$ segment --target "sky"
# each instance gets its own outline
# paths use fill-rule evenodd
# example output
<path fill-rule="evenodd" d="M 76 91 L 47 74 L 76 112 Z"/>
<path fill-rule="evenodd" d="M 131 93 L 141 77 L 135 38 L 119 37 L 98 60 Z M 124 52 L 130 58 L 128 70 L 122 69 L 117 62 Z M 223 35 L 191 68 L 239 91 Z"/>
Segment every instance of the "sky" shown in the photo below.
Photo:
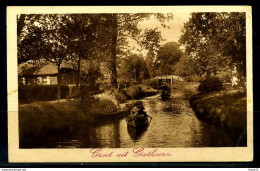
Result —
<path fill-rule="evenodd" d="M 168 22 L 165 23 L 166 25 L 170 27 L 170 29 L 166 28 L 163 28 L 160 23 L 160 22 L 153 18 L 151 18 L 140 23 L 139 24 L 139 28 L 145 29 L 146 28 L 158 28 L 158 31 L 161 31 L 162 38 L 166 40 L 162 42 L 161 41 L 161 45 L 165 44 L 167 42 L 171 42 L 173 41 L 178 42 L 179 39 L 182 33 L 181 34 L 181 30 L 183 27 L 184 23 L 188 21 L 190 16 L 190 13 L 172 13 L 174 17 L 173 19 Z M 140 48 L 136 42 L 134 41 L 129 39 L 129 46 L 130 46 L 132 50 L 130 51 L 133 53 L 139 53 L 141 52 L 137 49 Z M 146 54 L 145 50 L 144 52 L 143 50 L 141 53 Z"/>

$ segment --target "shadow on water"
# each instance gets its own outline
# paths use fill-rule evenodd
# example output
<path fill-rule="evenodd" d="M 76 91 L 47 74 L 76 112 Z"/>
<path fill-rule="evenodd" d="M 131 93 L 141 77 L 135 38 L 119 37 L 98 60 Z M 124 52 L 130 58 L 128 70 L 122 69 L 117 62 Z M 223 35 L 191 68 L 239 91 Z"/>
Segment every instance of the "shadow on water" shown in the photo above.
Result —
<path fill-rule="evenodd" d="M 147 131 L 148 127 L 149 126 L 147 126 L 139 128 L 127 127 L 128 133 L 133 141 L 137 142 L 137 141 L 141 139 L 145 132 Z"/>

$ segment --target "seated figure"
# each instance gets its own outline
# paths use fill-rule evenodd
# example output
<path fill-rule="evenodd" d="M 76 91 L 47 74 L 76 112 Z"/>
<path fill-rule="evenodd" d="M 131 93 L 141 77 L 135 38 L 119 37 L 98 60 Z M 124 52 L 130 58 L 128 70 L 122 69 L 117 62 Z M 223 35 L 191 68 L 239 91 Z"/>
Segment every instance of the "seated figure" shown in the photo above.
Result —
<path fill-rule="evenodd" d="M 144 107 L 142 102 L 140 101 L 139 101 L 135 103 L 134 106 L 134 107 L 131 111 L 131 113 L 129 117 L 130 119 L 134 119 L 138 117 L 142 117 L 147 116 L 146 112 L 144 111 Z"/>

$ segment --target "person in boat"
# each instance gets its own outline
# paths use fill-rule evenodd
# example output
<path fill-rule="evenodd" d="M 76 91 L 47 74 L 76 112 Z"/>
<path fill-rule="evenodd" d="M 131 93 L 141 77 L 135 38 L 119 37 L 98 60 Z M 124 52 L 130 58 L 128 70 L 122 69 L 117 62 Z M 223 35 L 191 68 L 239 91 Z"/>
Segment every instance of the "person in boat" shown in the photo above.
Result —
<path fill-rule="evenodd" d="M 170 95 L 169 90 L 170 89 L 166 86 L 162 86 L 161 89 L 162 89 L 161 98 L 164 99 L 168 99 Z"/>
<path fill-rule="evenodd" d="M 142 101 L 139 101 L 135 103 L 133 109 L 132 108 L 131 113 L 129 117 L 130 121 L 132 119 L 134 119 L 138 117 L 143 117 L 148 116 L 146 112 L 144 111 L 145 109 L 143 104 Z"/>

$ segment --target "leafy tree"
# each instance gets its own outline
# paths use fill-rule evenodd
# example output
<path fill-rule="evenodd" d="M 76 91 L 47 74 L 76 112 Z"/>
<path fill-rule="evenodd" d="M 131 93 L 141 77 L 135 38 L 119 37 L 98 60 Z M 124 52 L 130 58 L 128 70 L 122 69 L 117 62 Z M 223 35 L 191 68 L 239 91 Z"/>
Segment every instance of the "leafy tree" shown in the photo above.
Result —
<path fill-rule="evenodd" d="M 179 60 L 183 54 L 179 47 L 179 44 L 175 42 L 169 42 L 159 48 L 155 62 L 155 64 L 157 75 L 162 75 L 173 74 L 175 70 L 174 71 L 174 66 Z"/>
<path fill-rule="evenodd" d="M 149 19 L 153 14 L 162 24 L 162 26 L 167 27 L 164 23 L 164 21 L 172 19 L 174 17 L 170 14 L 165 14 L 165 15 L 160 13 L 156 14 L 136 13 L 129 13 L 125 14 L 109 14 L 106 16 L 108 23 L 107 27 L 105 27 L 111 29 L 104 35 L 109 35 L 110 37 L 110 55 L 109 61 L 111 72 L 111 83 L 114 88 L 117 84 L 117 59 L 124 48 L 127 44 L 127 38 L 130 38 L 136 40 L 139 44 L 145 48 L 151 48 L 152 43 L 148 43 L 148 41 L 152 42 L 157 40 L 158 39 L 153 39 L 153 37 L 149 37 L 151 34 L 154 35 L 159 33 L 154 30 L 148 30 L 150 29 L 145 30 L 145 33 L 142 33 L 142 29 L 138 28 L 138 23 L 146 19 Z"/>
<path fill-rule="evenodd" d="M 18 31 L 20 33 L 20 37 L 18 40 L 18 59 L 19 63 L 29 60 L 40 61 L 43 59 L 47 60 L 56 64 L 58 69 L 58 85 L 60 84 L 59 77 L 60 66 L 64 61 L 69 63 L 77 69 L 77 86 L 78 86 L 80 75 L 80 69 L 82 58 L 88 61 L 91 57 L 95 57 L 95 60 L 100 59 L 100 56 L 104 55 L 107 49 L 106 44 L 107 40 L 102 37 L 104 33 L 105 27 L 102 25 L 104 21 L 102 16 L 97 14 L 89 15 L 62 15 L 21 15 L 18 22 L 20 25 Z"/>
<path fill-rule="evenodd" d="M 52 62 L 56 63 L 59 71 L 60 64 L 64 61 L 72 61 L 77 63 L 78 77 L 79 77 L 81 62 L 82 59 L 89 60 L 92 56 L 95 60 L 100 59 L 100 62 L 107 62 L 111 71 L 111 82 L 114 87 L 117 83 L 117 64 L 120 56 L 126 56 L 127 42 L 127 38 L 132 38 L 145 48 L 152 49 L 161 39 L 160 33 L 154 29 L 147 29 L 143 34 L 141 29 L 138 28 L 138 23 L 154 15 L 162 24 L 165 27 L 164 21 L 172 18 L 172 15 L 168 14 L 93 14 L 89 15 L 85 14 L 76 15 L 58 14 L 49 15 L 48 13 L 43 15 L 21 15 L 18 19 L 19 27 L 17 31 L 21 37 L 18 40 L 18 59 L 19 63 L 31 59 L 36 61 L 43 58 Z"/>
<path fill-rule="evenodd" d="M 67 43 L 66 38 L 61 32 L 63 25 L 62 21 L 65 15 L 33 15 L 33 19 L 29 20 L 32 18 L 29 14 L 29 16 L 25 16 L 27 19 L 23 33 L 21 33 L 21 37 L 18 41 L 18 60 L 20 64 L 23 61 L 29 60 L 40 61 L 43 59 L 56 64 L 58 72 L 58 76 L 57 80 L 58 84 L 58 100 L 60 100 L 60 67 L 63 61 L 68 57 L 67 52 Z"/>
<path fill-rule="evenodd" d="M 106 27 L 104 27 L 105 22 L 103 14 L 87 14 L 81 15 L 77 14 L 65 15 L 66 18 L 64 22 L 64 26 L 62 32 L 67 38 L 68 49 L 69 53 L 72 58 L 72 61 L 76 61 L 77 65 L 75 68 L 78 71 L 77 74 L 76 84 L 78 88 L 81 66 L 81 60 L 97 60 L 101 61 L 107 54 L 107 39 L 103 36 L 106 30 Z"/>
<path fill-rule="evenodd" d="M 200 75 L 215 75 L 219 72 L 219 68 L 231 68 L 235 66 L 238 68 L 240 80 L 244 80 L 246 73 L 246 42 L 245 13 L 232 12 L 230 13 L 192 13 L 190 20 L 184 24 L 183 34 L 180 39 L 180 43 L 184 45 L 187 53 L 193 61 L 195 65 L 194 70 Z"/>
<path fill-rule="evenodd" d="M 122 59 L 122 60 L 119 71 L 119 77 L 129 81 L 131 80 L 136 81 L 142 81 L 149 78 L 150 77 L 149 72 L 147 67 L 146 62 L 142 56 L 140 55 L 134 54 Z"/>
<path fill-rule="evenodd" d="M 183 54 L 180 59 L 174 66 L 175 74 L 183 77 L 187 77 L 194 74 L 194 69 L 193 64 L 194 66 L 193 62 L 187 54 Z"/>
<path fill-rule="evenodd" d="M 160 43 L 163 39 L 162 40 L 161 32 L 157 31 L 156 30 L 158 29 L 153 29 L 151 30 L 146 30 L 145 35 L 144 33 L 143 39 L 140 44 L 142 44 L 148 52 L 146 56 L 146 60 L 149 71 L 149 72 L 152 77 L 156 75 L 155 69 L 155 63 L 157 54 L 160 47 Z"/>

